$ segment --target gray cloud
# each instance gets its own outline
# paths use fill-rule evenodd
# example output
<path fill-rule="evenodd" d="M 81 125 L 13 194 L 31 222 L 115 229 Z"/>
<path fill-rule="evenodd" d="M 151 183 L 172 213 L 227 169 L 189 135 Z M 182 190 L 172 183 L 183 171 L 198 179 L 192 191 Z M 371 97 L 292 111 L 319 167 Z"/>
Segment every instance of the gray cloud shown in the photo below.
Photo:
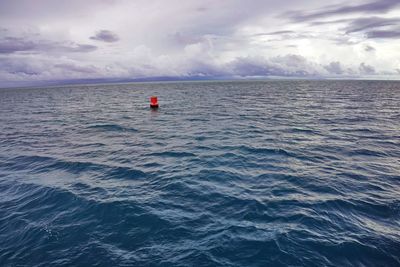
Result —
<path fill-rule="evenodd" d="M 207 57 L 203 58 L 189 58 L 185 59 L 186 68 L 181 69 L 173 75 L 163 72 L 163 68 L 159 69 L 156 63 L 146 62 L 139 63 L 134 66 L 116 66 L 83 64 L 77 60 L 62 59 L 55 61 L 50 58 L 44 59 L 35 54 L 33 58 L 27 58 L 23 55 L 19 55 L 15 57 L 3 56 L 0 60 L 0 80 L 4 80 L 0 84 L 7 84 L 7 81 L 37 81 L 66 80 L 81 79 L 116 78 L 137 78 L 157 76 L 194 77 L 205 77 L 209 78 L 224 77 L 240 77 L 244 78 L 265 77 L 303 77 L 314 78 L 331 76 L 354 77 L 361 75 L 375 75 L 376 71 L 373 66 L 362 63 L 353 69 L 349 66 L 345 67 L 340 61 L 336 61 L 332 62 L 327 65 L 322 65 L 311 61 L 299 55 L 291 54 L 281 56 L 269 57 L 238 57 L 230 61 L 223 64 L 218 64 L 218 62 L 210 61 Z M 115 67 L 120 68 L 114 71 Z"/>
<path fill-rule="evenodd" d="M 398 30 L 378 30 L 370 31 L 366 33 L 366 37 L 370 39 L 392 39 L 396 39 L 400 38 L 400 29 Z"/>
<path fill-rule="evenodd" d="M 17 52 L 26 51 L 31 51 L 35 50 L 36 46 L 37 45 L 33 42 L 21 39 L 22 38 L 20 38 L 7 37 L 0 40 L 0 53 L 3 54 L 9 54 Z"/>
<path fill-rule="evenodd" d="M 377 50 L 373 47 L 369 45 L 366 45 L 364 48 L 365 51 L 368 52 L 373 52 Z"/>
<path fill-rule="evenodd" d="M 92 66 L 80 66 L 76 64 L 68 63 L 63 63 L 61 64 L 55 64 L 54 67 L 62 69 L 68 71 L 81 73 L 86 74 L 98 74 L 99 72 L 99 71 L 96 67 Z"/>
<path fill-rule="evenodd" d="M 230 67 L 235 75 L 244 76 L 262 76 L 273 75 L 277 73 L 282 73 L 281 69 L 274 66 L 271 66 L 269 63 L 262 59 L 252 58 L 238 58 L 233 62 L 232 62 Z"/>
<path fill-rule="evenodd" d="M 225 66 L 220 66 L 206 62 L 196 60 L 196 61 L 191 62 L 190 65 L 189 70 L 182 76 L 191 76 L 210 77 L 217 77 L 230 76 L 231 74 L 228 69 L 227 70 Z"/>
<path fill-rule="evenodd" d="M 350 19 L 339 19 L 337 20 L 320 21 L 313 21 L 309 23 L 312 26 L 329 25 L 330 24 L 339 24 L 353 21 Z"/>
<path fill-rule="evenodd" d="M 100 30 L 102 31 L 98 31 L 95 36 L 90 37 L 90 39 L 100 41 L 106 42 L 110 43 L 119 41 L 119 37 L 114 33 L 112 31 L 106 30 Z"/>
<path fill-rule="evenodd" d="M 343 29 L 348 33 L 358 32 L 376 28 L 385 27 L 383 26 L 399 25 L 400 23 L 400 18 L 390 18 L 374 17 L 371 17 L 367 18 L 361 18 L 353 20 L 348 26 Z"/>
<path fill-rule="evenodd" d="M 344 19 L 325 21 L 316 21 L 310 22 L 310 26 L 317 26 L 335 24 L 342 24 L 346 23 L 347 25 L 341 29 L 345 31 L 346 34 L 365 31 L 369 31 L 378 28 L 391 28 L 391 26 L 396 26 L 396 27 L 400 25 L 400 18 L 395 18 L 373 17 L 369 17 L 367 18 Z"/>
<path fill-rule="evenodd" d="M 234 75 L 245 77 L 260 76 L 273 76 L 296 77 L 309 77 L 322 76 L 322 68 L 318 65 L 308 61 L 307 59 L 301 56 L 297 55 L 287 55 L 275 57 L 268 59 L 247 57 L 243 58 L 238 58 L 229 64 L 229 67 Z"/>
<path fill-rule="evenodd" d="M 342 6 L 343 5 L 338 5 L 328 6 L 322 9 L 315 11 L 303 11 L 291 12 L 285 13 L 284 17 L 289 17 L 292 21 L 300 22 L 311 21 L 317 19 L 334 16 L 340 15 L 344 15 L 357 13 L 370 14 L 385 13 L 394 8 L 400 5 L 400 1 L 396 0 L 376 0 L 371 2 L 363 4 Z"/>
<path fill-rule="evenodd" d="M 62 1 L 42 0 L 37 0 L 33 1 L 29 0 L 0 0 L 0 17 L 5 18 L 16 18 L 29 21 L 30 19 L 35 18 L 47 19 L 56 17 L 60 19 L 64 19 L 68 17 L 74 17 L 85 16 L 89 13 L 93 14 L 94 11 L 105 8 L 109 8 L 118 3 L 118 0 L 87 0 L 83 1 L 77 0 Z"/>
<path fill-rule="evenodd" d="M 319 34 L 314 33 L 307 31 L 290 31 L 286 30 L 288 31 L 279 31 L 267 33 L 259 33 L 252 36 L 272 36 L 275 38 L 273 39 L 269 39 L 270 42 L 275 41 L 291 40 L 300 39 L 315 39 L 320 37 Z"/>
<path fill-rule="evenodd" d="M 59 58 L 56 62 L 50 58 L 40 58 L 39 55 L 31 55 L 29 58 L 23 55 L 11 56 L 0 56 L 0 84 L 10 84 L 6 81 L 13 81 L 17 82 L 24 81 L 28 81 L 32 82 L 70 79 L 79 79 L 103 77 L 105 71 L 92 65 L 86 65 L 79 62 L 64 58 Z"/>
<path fill-rule="evenodd" d="M 34 62 L 27 62 L 20 59 L 0 58 L 0 71 L 6 72 L 15 76 L 35 76 L 40 75 L 43 71 L 41 66 L 42 65 Z"/>
<path fill-rule="evenodd" d="M 264 76 L 303 77 L 361 77 L 365 75 L 392 75 L 396 78 L 400 77 L 394 70 L 399 68 L 398 62 L 392 59 L 400 56 L 396 43 L 400 30 L 400 17 L 394 17 L 400 6 L 400 0 L 359 0 L 347 3 L 342 0 L 332 0 L 330 6 L 325 6 L 321 1 L 313 0 L 302 1 L 294 0 L 278 1 L 274 0 L 220 1 L 205 0 L 201 2 L 194 0 L 181 1 L 171 0 L 167 3 L 162 0 L 147 1 L 89 0 L 83 2 L 78 0 L 55 2 L 51 0 L 38 0 L 34 2 L 27 0 L 0 0 L 0 84 L 7 81 L 67 79 L 167 77 L 253 77 Z M 106 17 L 119 17 L 111 22 Z M 287 13 L 290 9 L 300 11 Z M 103 45 L 108 43 L 116 45 Z"/>
<path fill-rule="evenodd" d="M 30 53 L 47 52 L 61 52 L 82 53 L 91 52 L 97 49 L 97 47 L 92 45 L 84 44 L 77 44 L 73 42 L 66 42 L 64 43 L 45 40 L 31 40 L 19 37 L 4 37 L 0 39 L 0 54 L 10 54 L 20 52 Z"/>
<path fill-rule="evenodd" d="M 172 40 L 176 43 L 180 45 L 184 45 L 200 43 L 207 40 L 206 39 L 205 36 L 201 36 L 197 35 L 184 33 L 180 32 L 176 32 L 170 36 Z"/>
<path fill-rule="evenodd" d="M 354 39 L 347 35 L 340 35 L 342 36 L 337 36 L 333 38 L 330 38 L 330 40 L 334 42 L 336 45 L 349 46 L 355 45 L 360 43 L 363 41 L 361 40 Z"/>
<path fill-rule="evenodd" d="M 53 46 L 51 46 L 49 47 L 55 51 L 59 51 L 62 52 L 62 51 L 66 52 L 81 53 L 86 53 L 94 51 L 97 49 L 97 46 L 86 44 L 76 44 L 72 42 L 71 42 L 64 45 L 60 45 L 60 43 L 54 43 Z"/>
<path fill-rule="evenodd" d="M 277 35 L 288 34 L 292 34 L 296 33 L 295 31 L 287 30 L 283 30 L 281 31 L 277 31 L 265 33 L 260 33 L 253 35 L 256 36 L 271 35 Z"/>
<path fill-rule="evenodd" d="M 365 75 L 371 75 L 376 74 L 375 68 L 364 63 L 361 63 L 359 67 L 359 70 L 360 74 Z"/>
<path fill-rule="evenodd" d="M 340 62 L 336 61 L 337 62 L 332 62 L 324 67 L 330 74 L 339 75 L 343 74 L 344 72 L 344 71 Z"/>
<path fill-rule="evenodd" d="M 349 24 L 340 30 L 344 30 L 346 34 L 350 34 L 354 33 L 361 32 L 365 33 L 365 37 L 371 39 L 382 38 L 380 39 L 389 38 L 400 38 L 400 18 L 369 17 L 367 18 L 345 19 L 329 21 L 323 21 L 311 22 L 310 24 L 314 26 L 322 25 L 327 24 L 332 24 L 347 23 Z M 346 37 L 336 37 L 336 44 L 354 44 L 358 42 L 351 41 Z M 365 51 L 369 52 L 373 50 L 366 48 Z"/>

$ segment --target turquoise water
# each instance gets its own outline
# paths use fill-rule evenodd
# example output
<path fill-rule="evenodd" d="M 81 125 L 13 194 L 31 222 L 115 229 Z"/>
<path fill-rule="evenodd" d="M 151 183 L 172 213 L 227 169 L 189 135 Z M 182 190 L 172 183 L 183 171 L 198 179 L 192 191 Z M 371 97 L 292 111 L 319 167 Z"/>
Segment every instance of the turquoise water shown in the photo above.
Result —
<path fill-rule="evenodd" d="M 128 84 L 0 90 L 0 266 L 400 266 L 400 83 L 375 81 L 262 81 L 256 82 L 201 82 Z M 160 107 L 156 112 L 148 108 L 150 95 L 158 96 Z"/>

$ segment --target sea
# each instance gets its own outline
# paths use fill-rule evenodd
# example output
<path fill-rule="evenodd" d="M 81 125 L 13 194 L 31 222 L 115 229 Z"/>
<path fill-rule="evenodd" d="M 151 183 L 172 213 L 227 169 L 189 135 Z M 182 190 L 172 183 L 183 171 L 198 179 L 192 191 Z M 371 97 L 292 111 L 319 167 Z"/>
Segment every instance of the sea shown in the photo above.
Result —
<path fill-rule="evenodd" d="M 337 81 L 269 80 L 265 81 L 221 81 L 140 83 L 62 86 L 58 87 L 0 89 L 0 266 L 310 266 L 400 266 L 400 81 Z M 158 96 L 159 107 L 156 111 L 149 108 L 149 97 Z"/>

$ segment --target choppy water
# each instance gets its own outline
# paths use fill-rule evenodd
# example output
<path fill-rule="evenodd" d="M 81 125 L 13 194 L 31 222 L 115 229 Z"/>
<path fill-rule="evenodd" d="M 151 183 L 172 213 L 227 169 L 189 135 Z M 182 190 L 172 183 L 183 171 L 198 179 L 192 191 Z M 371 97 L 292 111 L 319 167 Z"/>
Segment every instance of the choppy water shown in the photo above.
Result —
<path fill-rule="evenodd" d="M 0 89 L 0 266 L 282 266 L 400 266 L 400 82 L 336 81 L 270 81 L 266 82 L 223 82 L 167 83 L 84 86 L 37 89 Z M 157 112 L 148 109 L 148 97 L 158 95 L 161 107 Z"/>

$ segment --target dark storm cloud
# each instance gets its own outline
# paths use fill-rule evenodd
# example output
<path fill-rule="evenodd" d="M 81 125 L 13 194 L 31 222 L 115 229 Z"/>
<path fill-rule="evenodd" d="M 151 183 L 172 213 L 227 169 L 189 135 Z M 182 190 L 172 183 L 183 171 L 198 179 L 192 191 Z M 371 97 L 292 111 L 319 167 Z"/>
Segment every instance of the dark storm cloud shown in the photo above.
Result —
<path fill-rule="evenodd" d="M 92 45 L 84 44 L 77 44 L 73 42 L 67 42 L 63 43 L 44 40 L 31 40 L 19 37 L 4 37 L 0 39 L 0 54 L 10 54 L 20 52 L 30 53 L 47 52 L 63 52 L 80 53 L 84 53 L 91 52 L 97 49 L 97 47 Z"/>
<path fill-rule="evenodd" d="M 370 31 L 366 33 L 366 37 L 370 39 L 399 39 L 400 37 L 400 30 L 377 30 L 373 31 Z"/>
<path fill-rule="evenodd" d="M 112 31 L 106 30 L 100 30 L 102 31 L 98 31 L 95 36 L 90 37 L 90 39 L 98 41 L 101 41 L 110 43 L 119 41 L 119 37 L 114 33 Z"/>
<path fill-rule="evenodd" d="M 322 9 L 314 11 L 297 11 L 285 13 L 285 16 L 290 18 L 292 21 L 301 22 L 311 21 L 317 19 L 334 16 L 341 15 L 345 15 L 357 13 L 370 14 L 385 13 L 394 8 L 400 5 L 400 0 L 376 0 L 371 2 L 363 4 L 342 6 L 343 5 L 338 5 L 328 6 Z"/>

